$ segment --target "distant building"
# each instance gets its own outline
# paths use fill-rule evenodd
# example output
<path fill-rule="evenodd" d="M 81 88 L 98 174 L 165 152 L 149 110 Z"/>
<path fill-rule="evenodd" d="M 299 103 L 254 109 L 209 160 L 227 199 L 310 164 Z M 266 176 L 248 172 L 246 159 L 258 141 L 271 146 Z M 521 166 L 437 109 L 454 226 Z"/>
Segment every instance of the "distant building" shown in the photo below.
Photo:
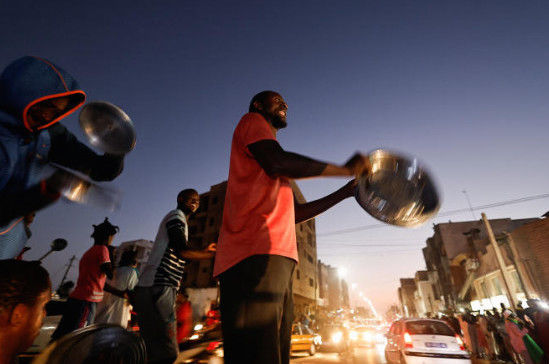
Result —
<path fill-rule="evenodd" d="M 531 282 L 526 288 L 538 294 L 545 302 L 549 301 L 549 219 L 546 214 L 543 219 L 530 222 L 510 232 L 510 239 L 514 244 L 519 255 L 517 259 L 518 268 L 525 280 Z"/>
<path fill-rule="evenodd" d="M 316 235 L 315 219 L 310 220 L 296 225 L 296 233 L 299 263 L 294 274 L 293 282 L 294 306 L 296 316 L 303 313 L 308 314 L 314 313 L 316 309 L 317 288 L 318 284 Z M 296 184 L 292 180 L 291 184 L 296 200 L 301 203 L 307 202 Z"/>
<path fill-rule="evenodd" d="M 545 218 L 528 222 L 509 232 L 503 231 L 494 235 L 504 262 L 504 271 L 502 272 L 497 262 L 496 254 L 492 245 L 487 241 L 480 240 L 475 244 L 486 247 L 480 252 L 479 261 L 479 268 L 471 274 L 474 278 L 473 287 L 470 299 L 473 310 L 489 310 L 493 308 L 499 308 L 501 303 L 507 307 L 516 305 L 530 298 L 549 298 L 549 281 L 548 277 L 549 271 L 549 221 Z"/>
<path fill-rule="evenodd" d="M 416 289 L 414 296 L 415 307 L 418 317 L 426 317 L 429 315 L 438 313 L 439 309 L 438 305 L 439 301 L 435 297 L 432 283 L 429 279 L 429 275 L 427 271 L 422 270 L 416 272 L 414 280 Z"/>
<path fill-rule="evenodd" d="M 467 305 L 472 300 L 470 288 L 476 276 L 475 272 L 479 266 L 479 257 L 486 253 L 487 239 L 487 233 L 482 221 L 468 221 L 466 222 L 451 222 L 434 225 L 434 235 L 427 240 L 427 247 L 423 248 L 423 253 L 428 271 L 434 282 L 433 292 L 441 302 L 442 308 L 456 311 L 460 306 Z M 518 220 L 504 219 L 489 220 L 494 234 L 498 235 L 505 231 L 512 231 L 521 226 L 538 219 L 522 219 Z"/>
<path fill-rule="evenodd" d="M 317 267 L 318 282 L 317 299 L 317 307 L 327 312 L 328 308 L 328 297 L 329 293 L 328 274 L 330 266 L 318 260 Z"/>
<path fill-rule="evenodd" d="M 419 317 L 415 307 L 415 298 L 416 286 L 414 278 L 400 278 L 400 286 L 398 289 L 398 294 L 401 307 L 401 311 L 404 317 Z"/>
<path fill-rule="evenodd" d="M 315 221 L 312 219 L 306 222 L 296 225 L 296 231 L 299 259 L 299 263 L 294 274 L 294 298 L 296 314 L 306 313 L 310 314 L 315 310 L 318 284 L 317 265 Z M 203 248 L 212 242 L 217 242 L 222 221 L 227 182 L 225 181 L 216 185 L 211 186 L 210 191 L 200 194 L 200 206 L 196 213 L 189 218 L 189 238 L 194 248 Z M 214 258 L 209 260 L 193 261 L 186 265 L 186 273 L 182 282 L 182 287 L 202 288 L 215 287 L 217 283 L 212 277 Z M 296 184 L 291 182 L 295 197 L 301 202 L 307 202 Z"/>

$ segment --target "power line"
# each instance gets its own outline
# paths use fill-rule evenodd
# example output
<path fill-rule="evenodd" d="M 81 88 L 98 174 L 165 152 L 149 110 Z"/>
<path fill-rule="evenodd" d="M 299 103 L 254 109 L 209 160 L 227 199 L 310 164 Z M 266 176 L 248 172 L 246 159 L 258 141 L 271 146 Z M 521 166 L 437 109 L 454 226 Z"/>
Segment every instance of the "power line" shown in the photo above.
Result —
<path fill-rule="evenodd" d="M 483 210 L 496 207 L 513 204 L 526 202 L 545 198 L 549 198 L 549 194 L 542 194 L 539 195 L 510 200 L 469 208 L 452 210 L 440 213 L 438 213 L 436 217 L 444 217 L 452 215 L 459 213 L 468 212 L 475 210 Z M 326 233 L 318 234 L 316 235 L 322 237 L 355 232 L 374 229 L 384 227 L 388 227 L 389 225 L 382 223 L 375 224 L 346 229 L 338 230 Z"/>

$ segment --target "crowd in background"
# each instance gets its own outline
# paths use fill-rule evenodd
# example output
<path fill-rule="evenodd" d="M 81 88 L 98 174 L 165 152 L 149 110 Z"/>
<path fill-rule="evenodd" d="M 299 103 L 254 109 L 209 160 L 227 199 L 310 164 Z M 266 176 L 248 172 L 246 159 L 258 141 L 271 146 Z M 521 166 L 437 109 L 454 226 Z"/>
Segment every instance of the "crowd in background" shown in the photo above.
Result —
<path fill-rule="evenodd" d="M 542 304 L 540 300 L 530 298 L 525 309 L 520 302 L 514 312 L 502 304 L 501 309 L 474 313 L 467 309 L 463 314 L 457 316 L 451 313 L 442 318 L 461 336 L 473 357 L 510 362 L 517 364 L 549 363 L 547 353 L 549 353 L 549 311 Z"/>

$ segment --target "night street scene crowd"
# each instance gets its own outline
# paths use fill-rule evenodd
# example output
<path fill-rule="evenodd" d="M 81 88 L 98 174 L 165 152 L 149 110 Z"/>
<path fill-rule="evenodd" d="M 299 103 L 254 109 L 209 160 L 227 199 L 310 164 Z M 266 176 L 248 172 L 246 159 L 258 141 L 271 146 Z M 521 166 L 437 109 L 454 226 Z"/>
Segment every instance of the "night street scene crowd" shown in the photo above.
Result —
<path fill-rule="evenodd" d="M 211 302 L 200 315 L 204 326 L 216 332 L 216 338 L 223 341 L 224 363 L 290 363 L 292 326 L 298 321 L 316 331 L 322 330 L 322 321 L 294 316 L 291 281 L 297 264 L 295 224 L 311 219 L 355 194 L 356 177 L 369 173 L 369 159 L 361 154 L 352 155 L 344 165 L 331 164 L 284 150 L 276 140 L 277 132 L 286 127 L 287 102 L 276 91 L 261 91 L 251 98 L 248 110 L 237 125 L 233 135 L 224 216 L 218 241 L 198 250 L 189 243 L 188 218 L 199 209 L 200 195 L 192 186 L 184 186 L 174 199 L 173 209 L 156 218 L 160 223 L 148 261 L 138 270 L 136 252 L 132 250 L 116 252 L 112 244 L 121 228 L 102 216 L 90 223 L 91 246 L 79 259 L 79 275 L 74 289 L 54 290 L 48 274 L 39 261 L 26 261 L 24 253 L 35 211 L 44 209 L 66 195 L 65 189 L 74 181 L 71 169 L 94 181 L 112 181 L 123 172 L 125 154 L 108 153 L 98 154 L 77 139 L 59 121 L 85 104 L 86 94 L 70 74 L 50 60 L 30 56 L 15 60 L 1 73 L 0 81 L 0 364 L 25 361 L 19 355 L 26 352 L 38 335 L 51 298 L 63 302 L 62 317 L 51 337 L 48 347 L 51 355 L 72 337 L 81 333 L 82 339 L 94 326 L 98 330 L 118 327 L 139 340 L 142 350 L 138 360 L 130 360 L 113 349 L 89 350 L 94 356 L 81 362 L 121 362 L 174 363 L 181 350 L 187 349 L 196 333 L 189 295 L 180 283 L 188 261 L 215 258 L 214 275 L 219 282 L 219 297 Z M 436 318 L 445 321 L 462 339 L 473 361 L 478 359 L 519 364 L 549 363 L 549 311 L 541 300 L 530 299 L 514 311 L 505 306 L 486 312 L 449 312 Z M 290 179 L 346 176 L 350 180 L 335 191 L 315 201 L 299 203 L 294 200 Z M 52 164 L 60 167 L 52 173 L 46 168 Z"/>

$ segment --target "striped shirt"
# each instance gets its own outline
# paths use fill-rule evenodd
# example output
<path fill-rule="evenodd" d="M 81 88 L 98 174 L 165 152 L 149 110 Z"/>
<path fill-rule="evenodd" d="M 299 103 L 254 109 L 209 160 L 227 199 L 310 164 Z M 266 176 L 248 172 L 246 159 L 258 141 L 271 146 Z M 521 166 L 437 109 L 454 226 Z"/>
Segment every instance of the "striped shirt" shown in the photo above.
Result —
<path fill-rule="evenodd" d="M 140 277 L 138 285 L 142 287 L 159 286 L 167 286 L 179 288 L 180 282 L 183 275 L 185 264 L 185 260 L 181 259 L 175 250 L 169 246 L 168 227 L 175 225 L 180 226 L 184 235 L 185 239 L 188 239 L 188 232 L 186 216 L 181 210 L 176 209 L 169 212 L 164 218 L 161 223 L 150 255 L 146 265 Z"/>

